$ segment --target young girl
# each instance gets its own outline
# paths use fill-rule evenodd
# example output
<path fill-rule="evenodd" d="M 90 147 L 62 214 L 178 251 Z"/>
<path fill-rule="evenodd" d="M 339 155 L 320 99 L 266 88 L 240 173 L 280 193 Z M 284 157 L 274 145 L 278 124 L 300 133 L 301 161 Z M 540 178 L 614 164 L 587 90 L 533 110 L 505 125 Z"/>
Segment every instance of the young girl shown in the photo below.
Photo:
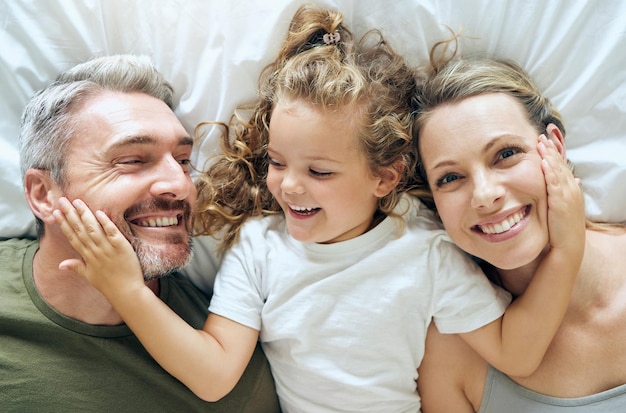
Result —
<path fill-rule="evenodd" d="M 540 288 L 530 289 L 502 316 L 510 296 L 491 286 L 477 266 L 453 245 L 432 214 L 415 199 L 402 194 L 410 189 L 417 153 L 410 138 L 412 118 L 411 98 L 416 93 L 416 76 L 403 60 L 374 32 L 355 44 L 339 13 L 303 5 L 295 15 L 276 61 L 262 73 L 260 87 L 261 99 L 249 123 L 239 126 L 235 141 L 223 140 L 224 153 L 200 181 L 199 221 L 207 234 L 220 233 L 226 253 L 216 283 L 208 318 L 203 330 L 195 330 L 164 307 L 145 286 L 129 244 L 101 210 L 94 217 L 82 201 L 62 202 L 62 211 L 56 211 L 57 222 L 85 261 L 70 258 L 60 265 L 82 274 L 104 294 L 157 361 L 203 399 L 218 400 L 234 386 L 248 362 L 257 340 L 261 341 L 272 369 L 284 412 L 417 412 L 421 408 L 415 382 L 424 349 L 425 332 L 432 318 L 444 333 L 463 333 L 467 342 L 497 367 L 517 375 L 530 374 L 539 363 L 563 315 L 582 254 L 582 243 L 568 241 L 584 229 L 582 196 L 571 174 L 563 172 L 552 147 L 540 145 L 550 200 L 551 238 L 559 242 L 547 255 L 535 279 Z M 158 221 L 164 210 L 144 219 L 146 225 Z"/>

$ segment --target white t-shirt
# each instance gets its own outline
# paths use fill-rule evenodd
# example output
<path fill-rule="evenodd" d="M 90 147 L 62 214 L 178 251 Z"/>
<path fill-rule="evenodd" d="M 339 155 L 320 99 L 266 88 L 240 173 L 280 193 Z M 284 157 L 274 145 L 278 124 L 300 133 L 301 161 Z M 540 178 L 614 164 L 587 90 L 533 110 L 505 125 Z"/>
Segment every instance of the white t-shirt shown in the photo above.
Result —
<path fill-rule="evenodd" d="M 418 412 L 420 403 L 416 388 L 417 368 L 422 360 L 427 327 L 432 318 L 441 332 L 454 333 L 471 331 L 500 317 L 511 299 L 507 292 L 493 287 L 475 263 L 451 242 L 430 211 L 415 199 L 403 198 L 404 208 L 411 202 L 411 211 L 404 216 L 404 231 L 400 233 L 402 220 L 388 217 L 372 230 L 351 240 L 330 244 L 301 243 L 288 236 L 283 215 L 250 220 L 242 229 L 238 243 L 226 254 L 216 280 L 210 311 L 260 331 L 260 339 L 271 366 L 283 412 L 375 412 Z"/>

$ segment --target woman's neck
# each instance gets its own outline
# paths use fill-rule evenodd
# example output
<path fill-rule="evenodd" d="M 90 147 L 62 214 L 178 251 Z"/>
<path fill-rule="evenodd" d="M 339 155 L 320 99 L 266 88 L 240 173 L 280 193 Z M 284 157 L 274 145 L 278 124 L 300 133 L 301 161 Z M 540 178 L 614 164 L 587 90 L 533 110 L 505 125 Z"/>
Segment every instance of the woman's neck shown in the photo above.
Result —
<path fill-rule="evenodd" d="M 547 251 L 545 251 L 533 261 L 524 266 L 513 269 L 496 269 L 496 271 L 500 280 L 501 286 L 511 293 L 514 297 L 518 297 L 524 292 L 531 281 Z"/>
<path fill-rule="evenodd" d="M 619 268 L 626 260 L 620 255 L 626 245 L 626 233 L 619 235 L 609 234 L 591 230 L 586 231 L 585 249 L 582 262 L 572 296 L 572 303 L 582 303 L 589 300 L 596 301 L 616 287 L 624 283 L 623 277 L 616 276 L 616 274 L 626 274 Z M 497 269 L 497 273 L 500 279 L 502 287 L 511 292 L 514 297 L 521 295 L 528 286 L 545 254 L 544 253 L 534 261 L 521 268 L 509 270 Z"/>

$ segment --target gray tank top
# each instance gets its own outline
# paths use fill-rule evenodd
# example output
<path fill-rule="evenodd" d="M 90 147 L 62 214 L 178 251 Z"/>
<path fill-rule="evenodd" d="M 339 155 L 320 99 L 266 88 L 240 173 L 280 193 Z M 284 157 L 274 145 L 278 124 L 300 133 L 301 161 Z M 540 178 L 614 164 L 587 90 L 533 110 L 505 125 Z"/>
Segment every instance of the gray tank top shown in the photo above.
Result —
<path fill-rule="evenodd" d="M 626 413 L 626 384 L 608 390 L 603 392 L 580 398 L 558 398 L 543 395 L 527 389 L 515 383 L 504 374 L 489 365 L 481 406 L 478 413 L 555 413 L 559 412 L 576 413 Z"/>

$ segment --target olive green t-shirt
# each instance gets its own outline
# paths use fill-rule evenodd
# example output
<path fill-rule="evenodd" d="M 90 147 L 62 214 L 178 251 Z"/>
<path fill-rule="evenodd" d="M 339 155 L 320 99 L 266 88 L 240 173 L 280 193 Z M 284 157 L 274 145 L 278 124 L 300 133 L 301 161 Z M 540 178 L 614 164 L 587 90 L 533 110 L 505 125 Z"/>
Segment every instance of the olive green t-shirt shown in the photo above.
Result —
<path fill-rule="evenodd" d="M 151 357 L 126 325 L 112 326 L 91 325 L 66 317 L 47 305 L 35 288 L 32 269 L 33 257 L 39 246 L 37 241 L 14 239 L 0 242 L 0 412 L 213 412 L 242 413 L 280 412 L 269 367 L 261 350 L 258 346 L 246 371 L 234 390 L 219 402 L 211 403 L 202 401 L 182 384 L 163 370 Z M 160 298 L 192 326 L 201 329 L 206 318 L 209 299 L 180 275 L 175 274 L 161 279 Z"/>

